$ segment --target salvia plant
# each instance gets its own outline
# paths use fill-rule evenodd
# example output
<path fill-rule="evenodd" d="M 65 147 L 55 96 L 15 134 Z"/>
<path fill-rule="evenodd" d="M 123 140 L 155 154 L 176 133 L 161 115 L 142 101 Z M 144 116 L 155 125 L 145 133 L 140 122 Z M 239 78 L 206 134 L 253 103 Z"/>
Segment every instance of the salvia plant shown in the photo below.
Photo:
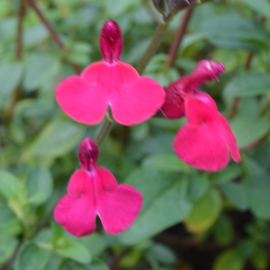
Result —
<path fill-rule="evenodd" d="M 0 121 L 0 269 L 31 270 L 51 270 L 162 269 L 265 270 L 269 268 L 270 212 L 268 205 L 270 198 L 269 91 L 270 87 L 269 66 L 269 32 L 270 2 L 266 0 L 251 1 L 247 0 L 227 1 L 179 0 L 125 1 L 101 0 L 48 0 L 1 0 L 0 5 Z"/>

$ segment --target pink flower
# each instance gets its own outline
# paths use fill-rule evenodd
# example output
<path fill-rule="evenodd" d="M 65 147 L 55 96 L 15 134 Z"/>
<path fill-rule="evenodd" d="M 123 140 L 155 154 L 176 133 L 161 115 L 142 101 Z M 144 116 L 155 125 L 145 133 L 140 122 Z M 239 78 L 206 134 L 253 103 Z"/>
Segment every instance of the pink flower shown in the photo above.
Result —
<path fill-rule="evenodd" d="M 184 114 L 187 118 L 187 123 L 178 130 L 173 146 L 175 151 L 179 158 L 188 164 L 202 170 L 211 171 L 217 171 L 222 169 L 228 165 L 230 157 L 229 152 L 236 163 L 241 161 L 238 147 L 236 143 L 236 139 L 227 121 L 218 111 L 214 100 L 208 94 L 195 90 L 201 83 L 215 79 L 224 69 L 223 64 L 211 61 L 203 60 L 198 65 L 192 74 L 184 77 L 172 84 L 166 89 L 167 95 L 167 99 L 162 109 L 165 114 L 170 118 L 182 117 Z"/>
<path fill-rule="evenodd" d="M 85 138 L 82 142 L 79 148 L 78 154 L 80 162 L 80 169 L 76 170 L 71 177 L 68 186 L 68 194 L 62 197 L 55 207 L 54 214 L 55 220 L 65 228 L 70 233 L 76 236 L 85 236 L 94 232 L 96 225 L 96 214 L 100 217 L 101 221 L 106 232 L 112 234 L 120 233 L 130 227 L 138 215 L 142 207 L 143 197 L 135 188 L 126 184 L 117 185 L 117 181 L 111 172 L 105 168 L 96 165 L 96 161 L 98 157 L 98 149 L 95 143 L 90 138 Z"/>
<path fill-rule="evenodd" d="M 116 22 L 109 20 L 104 25 L 100 37 L 100 46 L 103 57 L 103 61 L 95 62 L 84 69 L 80 76 L 71 76 L 58 85 L 56 92 L 56 97 L 57 101 L 66 114 L 76 121 L 90 125 L 99 123 L 103 118 L 109 106 L 115 121 L 123 125 L 129 125 L 141 123 L 154 115 L 164 102 L 165 96 L 163 88 L 156 82 L 152 79 L 147 77 L 141 77 L 135 69 L 130 65 L 119 60 L 123 43 L 121 33 L 119 27 Z"/>

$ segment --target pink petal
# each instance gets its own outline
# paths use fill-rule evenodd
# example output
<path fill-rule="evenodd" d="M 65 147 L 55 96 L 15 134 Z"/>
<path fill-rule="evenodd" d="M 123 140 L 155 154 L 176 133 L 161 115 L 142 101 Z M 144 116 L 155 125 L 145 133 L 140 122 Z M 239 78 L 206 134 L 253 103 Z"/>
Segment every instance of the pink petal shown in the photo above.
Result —
<path fill-rule="evenodd" d="M 236 142 L 236 138 L 232 132 L 232 131 L 226 119 L 223 115 L 219 114 L 219 119 L 225 131 L 224 130 L 226 138 L 228 147 L 233 158 L 235 162 L 239 162 L 241 161 L 241 157 L 240 154 L 239 149 Z"/>
<path fill-rule="evenodd" d="M 220 170 L 228 165 L 229 161 L 229 154 L 226 143 L 219 129 L 215 126 L 214 126 L 188 124 L 180 128 L 175 138 L 173 146 L 176 153 L 179 158 L 188 164 L 202 170 L 211 171 L 216 171 Z"/>
<path fill-rule="evenodd" d="M 177 104 L 170 102 L 165 102 L 162 107 L 161 109 L 163 113 L 167 118 L 172 119 L 180 118 L 184 116 L 185 115 L 184 102 L 181 103 L 183 104 Z"/>
<path fill-rule="evenodd" d="M 127 125 L 138 124 L 146 120 L 155 114 L 162 105 L 165 98 L 165 93 L 162 87 L 151 78 L 144 77 L 140 77 L 136 70 L 130 65 L 119 61 L 119 62 L 111 64 L 104 63 L 99 67 L 100 71 L 96 79 L 101 88 L 108 89 L 107 101 L 111 106 L 112 113 L 115 121 L 123 125 Z M 90 67 L 83 72 L 82 77 L 86 80 L 93 80 L 93 74 Z"/>
<path fill-rule="evenodd" d="M 96 206 L 93 185 L 91 178 L 85 171 L 79 170 L 72 175 L 68 188 L 69 194 L 70 195 L 66 195 L 60 199 L 56 206 L 54 210 L 54 215 L 56 222 L 63 226 L 69 233 L 78 236 L 84 236 L 90 234 L 95 230 Z M 87 187 L 86 189 L 84 181 L 88 180 Z"/>
<path fill-rule="evenodd" d="M 106 99 L 106 89 L 104 89 L 99 85 L 91 82 L 87 82 L 78 76 L 71 76 L 58 85 L 56 92 L 56 99 L 60 106 L 67 115 L 76 121 L 82 123 L 90 125 L 99 123 L 103 118 L 106 112 L 108 105 Z"/>
<path fill-rule="evenodd" d="M 214 121 L 215 122 L 218 116 L 218 111 L 215 103 L 213 99 L 207 94 L 202 92 L 196 91 L 193 96 L 188 96 L 185 100 L 185 106 L 187 119 L 188 123 L 193 124 L 198 124 L 207 123 L 207 124 Z"/>
<path fill-rule="evenodd" d="M 98 175 L 95 183 L 97 190 L 97 212 L 102 222 L 104 229 L 107 233 L 114 234 L 120 233 L 130 227 L 138 215 L 141 209 L 143 199 L 141 194 L 134 188 L 128 185 L 124 184 L 119 185 L 115 185 L 116 181 L 114 177 L 111 172 L 106 169 L 102 167 L 98 167 L 97 171 Z"/>

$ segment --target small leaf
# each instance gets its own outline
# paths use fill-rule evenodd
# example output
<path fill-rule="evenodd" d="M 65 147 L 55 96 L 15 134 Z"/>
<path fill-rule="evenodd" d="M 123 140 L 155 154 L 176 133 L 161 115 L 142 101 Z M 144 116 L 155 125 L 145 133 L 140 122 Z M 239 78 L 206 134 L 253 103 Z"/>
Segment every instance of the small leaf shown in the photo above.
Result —
<path fill-rule="evenodd" d="M 60 69 L 60 64 L 58 60 L 53 58 L 51 55 L 42 54 L 38 54 L 36 53 L 31 55 L 25 65 L 26 71 L 26 73 L 23 82 L 23 86 L 26 92 L 27 91 L 32 91 L 40 87 L 41 87 L 49 81 L 53 80 L 55 76 Z"/>
<path fill-rule="evenodd" d="M 244 262 L 242 258 L 240 257 L 238 252 L 237 249 L 231 249 L 223 252 L 219 255 L 214 264 L 213 270 L 242 270 L 244 267 Z"/>
<path fill-rule="evenodd" d="M 233 227 L 232 223 L 228 217 L 224 215 L 221 215 L 218 219 L 214 226 L 214 235 L 217 242 L 221 245 L 226 245 L 230 244 L 233 240 L 234 234 Z"/>
<path fill-rule="evenodd" d="M 241 114 L 237 116 L 230 122 L 230 124 L 233 132 L 237 139 L 237 143 L 240 148 L 242 148 L 251 144 L 255 142 L 261 138 L 270 131 L 270 124 L 268 120 L 269 119 L 259 118 L 254 115 L 242 114 Z"/>
<path fill-rule="evenodd" d="M 224 92 L 224 96 L 229 98 L 238 97 L 244 97 L 255 96 L 265 94 L 270 92 L 270 79 L 268 75 L 267 74 L 259 73 L 253 73 L 249 72 L 251 73 L 247 73 L 240 75 L 236 77 L 226 85 Z"/>
<path fill-rule="evenodd" d="M 23 153 L 22 160 L 25 161 L 30 160 L 28 159 L 36 157 L 43 158 L 53 158 L 64 155 L 73 149 L 79 142 L 82 138 L 85 132 L 85 127 L 77 124 L 71 121 L 65 120 L 55 120 L 50 123 L 39 133 L 37 137 L 27 150 Z"/>
<path fill-rule="evenodd" d="M 187 230 L 193 233 L 200 233 L 204 231 L 210 227 L 216 220 L 220 213 L 221 209 L 222 203 L 220 195 L 217 191 L 212 189 L 207 192 L 202 198 L 194 203 L 192 211 L 189 216 L 188 216 L 184 222 L 184 223 L 187 228 Z"/>
<path fill-rule="evenodd" d="M 85 263 L 89 264 L 92 258 L 91 254 L 90 253 L 85 246 L 77 242 L 74 242 L 66 241 L 64 246 L 58 247 L 55 250 L 58 254 L 66 258 L 67 258 L 71 259 L 80 263 Z"/>
<path fill-rule="evenodd" d="M 243 211 L 247 209 L 248 208 L 248 204 L 246 191 L 243 185 L 242 184 L 234 183 L 227 183 L 220 186 L 222 190 L 228 199 L 229 200 L 233 203 L 236 208 Z"/>
<path fill-rule="evenodd" d="M 48 200 L 52 193 L 53 189 L 53 182 L 51 174 L 49 170 L 44 167 L 40 166 L 34 166 L 30 171 L 27 176 L 26 181 L 26 185 L 28 189 L 28 197 L 31 203 L 35 205 L 39 205 L 43 203 Z"/>
<path fill-rule="evenodd" d="M 252 176 L 245 180 L 244 185 L 246 192 L 247 192 L 248 202 L 252 211 L 256 216 L 260 218 L 269 220 L 270 218 L 270 207 L 269 209 L 270 201 L 270 195 L 269 197 L 270 191 L 270 176 L 268 175 L 260 175 L 256 176 Z"/>
<path fill-rule="evenodd" d="M 17 200 L 25 193 L 25 189 L 22 183 L 16 177 L 9 173 L 5 171 L 0 171 L 0 193 L 2 193 L 6 198 L 10 199 Z"/>
<path fill-rule="evenodd" d="M 155 155 L 152 155 L 143 160 L 143 167 L 150 169 L 152 169 L 165 172 L 185 172 L 190 170 L 190 167 L 179 159 L 175 154 L 159 154 Z"/>
<path fill-rule="evenodd" d="M 3 107 L 4 106 L 14 89 L 18 86 L 22 76 L 22 65 L 19 63 L 2 63 L 0 66 L 0 104 L 3 103 Z"/>
<path fill-rule="evenodd" d="M 20 250 L 19 253 L 16 258 L 15 263 L 15 270 L 43 270 L 50 257 L 50 252 L 47 250 L 39 248 L 38 246 L 32 243 L 27 243 L 29 244 L 25 244 Z"/>
<path fill-rule="evenodd" d="M 19 220 L 14 213 L 14 212 L 11 211 L 11 209 L 4 205 L 0 205 L 0 228 L 6 227 L 7 226 L 11 226 L 19 223 Z"/>
<path fill-rule="evenodd" d="M 195 175 L 197 176 L 192 176 L 189 182 L 188 195 L 190 200 L 192 201 L 196 201 L 202 197 L 207 191 L 210 185 L 208 178 L 202 175 Z"/>

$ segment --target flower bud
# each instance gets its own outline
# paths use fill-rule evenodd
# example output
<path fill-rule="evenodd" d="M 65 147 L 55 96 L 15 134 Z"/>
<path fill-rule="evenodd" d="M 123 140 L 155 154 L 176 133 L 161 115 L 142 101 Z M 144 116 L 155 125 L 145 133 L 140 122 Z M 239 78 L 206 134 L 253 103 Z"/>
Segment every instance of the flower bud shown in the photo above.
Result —
<path fill-rule="evenodd" d="M 152 0 L 154 6 L 159 13 L 164 14 L 165 12 L 165 1 L 163 0 Z"/>
<path fill-rule="evenodd" d="M 176 12 L 186 7 L 191 5 L 194 1 L 195 0 L 168 0 L 168 7 L 170 12 Z"/>
<path fill-rule="evenodd" d="M 91 171 L 96 164 L 97 159 L 99 154 L 99 151 L 97 146 L 93 140 L 89 138 L 85 138 L 81 143 L 78 150 L 78 155 L 80 162 L 81 167 L 87 171 Z"/>
<path fill-rule="evenodd" d="M 120 29 L 118 25 L 115 21 L 111 20 L 108 20 L 104 25 L 101 32 L 100 37 L 100 46 L 101 52 L 105 61 L 109 63 L 115 62 L 115 61 L 119 60 L 123 45 L 123 42 Z"/>
<path fill-rule="evenodd" d="M 225 70 L 225 68 L 224 64 L 220 62 L 216 62 L 209 60 L 203 60 L 201 61 L 200 61 L 195 69 L 192 74 L 195 78 L 197 76 L 201 78 L 203 82 L 215 80 L 218 80 L 218 76 Z"/>

